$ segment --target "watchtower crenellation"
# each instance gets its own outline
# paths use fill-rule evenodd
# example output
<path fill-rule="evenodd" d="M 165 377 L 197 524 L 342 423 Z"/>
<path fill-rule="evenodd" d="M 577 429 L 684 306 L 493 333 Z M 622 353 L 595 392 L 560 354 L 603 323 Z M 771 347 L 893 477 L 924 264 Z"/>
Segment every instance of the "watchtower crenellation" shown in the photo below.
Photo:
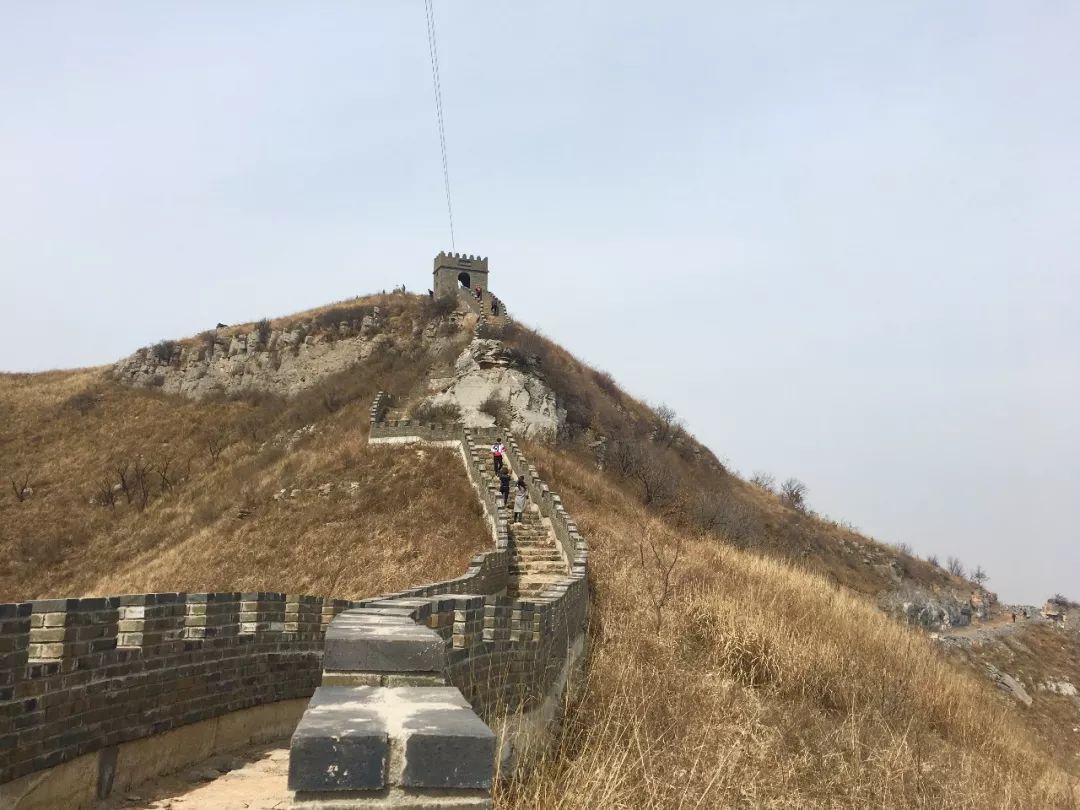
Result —
<path fill-rule="evenodd" d="M 477 287 L 486 292 L 488 288 L 488 259 L 466 254 L 440 252 L 434 261 L 434 282 L 433 289 L 436 297 L 448 296 L 456 296 L 457 289 L 461 287 L 474 291 Z"/>

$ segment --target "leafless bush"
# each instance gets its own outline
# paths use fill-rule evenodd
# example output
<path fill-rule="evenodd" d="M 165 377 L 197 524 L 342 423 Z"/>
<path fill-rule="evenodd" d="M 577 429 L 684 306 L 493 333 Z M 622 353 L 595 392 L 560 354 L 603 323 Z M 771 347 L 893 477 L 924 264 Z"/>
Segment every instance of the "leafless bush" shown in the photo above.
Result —
<path fill-rule="evenodd" d="M 927 556 L 926 561 L 930 564 L 936 567 L 941 567 L 939 559 L 937 555 L 932 554 Z"/>
<path fill-rule="evenodd" d="M 318 387 L 321 403 L 328 413 L 333 413 L 337 411 L 345 404 L 346 400 L 343 391 L 338 387 L 332 384 L 324 383 Z"/>
<path fill-rule="evenodd" d="M 269 319 L 263 318 L 256 325 L 255 329 L 257 333 L 260 345 L 265 347 L 268 343 L 272 333 L 272 326 Z"/>
<path fill-rule="evenodd" d="M 494 419 L 496 424 L 503 427 L 509 426 L 512 420 L 513 412 L 509 402 L 493 394 L 486 398 L 479 408 L 480 412 L 490 416 Z"/>
<path fill-rule="evenodd" d="M 374 308 L 370 305 L 346 303 L 331 308 L 316 315 L 314 319 L 318 328 L 323 331 L 335 330 L 342 321 L 350 323 L 355 321 L 362 322 L 363 318 L 374 313 Z"/>
<path fill-rule="evenodd" d="M 646 585 L 645 589 L 653 609 L 654 617 L 654 629 L 657 636 L 661 633 L 663 621 L 663 611 L 674 593 L 672 575 L 682 553 L 683 545 L 683 536 L 681 532 L 676 534 L 674 547 L 663 542 L 659 535 L 650 529 L 646 529 L 645 533 L 638 541 L 640 564 L 645 575 Z"/>
<path fill-rule="evenodd" d="M 149 464 L 140 456 L 131 464 L 130 484 L 134 499 L 141 510 L 145 510 L 151 496 L 151 480 L 152 470 Z"/>
<path fill-rule="evenodd" d="M 668 463 L 657 448 L 651 446 L 647 441 L 621 440 L 613 442 L 608 458 L 608 466 L 623 477 L 637 482 L 641 487 L 643 505 L 660 508 L 668 505 L 678 491 L 677 474 L 672 464 Z"/>
<path fill-rule="evenodd" d="M 10 478 L 11 487 L 17 499 L 20 503 L 25 501 L 28 496 L 33 492 L 29 485 L 29 474 L 24 474 L 20 476 Z"/>
<path fill-rule="evenodd" d="M 295 355 L 299 355 L 301 349 L 310 333 L 310 327 L 306 324 L 298 324 L 294 330 L 296 335 L 295 342 L 292 347 Z"/>
<path fill-rule="evenodd" d="M 443 295 L 438 297 L 425 299 L 422 305 L 422 314 L 425 319 L 429 321 L 446 317 L 455 312 L 457 308 L 457 301 L 455 297 L 451 295 Z"/>
<path fill-rule="evenodd" d="M 674 409 L 662 402 L 654 410 L 657 422 L 654 434 L 654 440 L 667 446 L 671 446 L 683 433 L 682 421 L 678 416 Z"/>
<path fill-rule="evenodd" d="M 98 399 L 91 391 L 85 391 L 75 394 L 66 400 L 65 406 L 78 412 L 81 416 L 85 416 L 97 405 Z"/>
<path fill-rule="evenodd" d="M 909 543 L 900 541 L 892 544 L 892 546 L 896 551 L 909 556 L 914 556 L 913 548 Z"/>
<path fill-rule="evenodd" d="M 177 349 L 178 343 L 173 340 L 162 340 L 152 346 L 151 349 L 152 356 L 162 363 L 169 363 Z"/>
<path fill-rule="evenodd" d="M 751 544 L 762 528 L 759 514 L 750 504 L 731 496 L 713 492 L 703 492 L 692 498 L 687 510 L 687 516 L 693 524 L 704 531 L 721 533 L 728 539 L 744 547 Z"/>
<path fill-rule="evenodd" d="M 424 424 L 450 424 L 458 421 L 461 417 L 460 407 L 456 403 L 448 402 L 436 404 L 429 401 L 422 401 L 414 406 L 411 411 L 411 418 Z"/>
<path fill-rule="evenodd" d="M 1080 608 L 1080 603 L 1071 600 L 1061 593 L 1057 593 L 1047 601 L 1064 609 L 1073 609 Z"/>
<path fill-rule="evenodd" d="M 605 371 L 593 370 L 593 378 L 597 386 L 603 391 L 610 396 L 617 399 L 621 397 L 622 393 L 612 375 Z"/>
<path fill-rule="evenodd" d="M 770 473 L 763 471 L 756 471 L 750 479 L 751 483 L 765 491 L 771 493 L 775 491 L 775 477 Z"/>
<path fill-rule="evenodd" d="M 807 486 L 797 478 L 790 477 L 781 484 L 781 492 L 780 496 L 783 503 L 793 509 L 800 512 L 805 512 L 807 508 L 806 497 L 808 490 Z"/>
<path fill-rule="evenodd" d="M 159 483 L 159 490 L 162 495 L 172 490 L 174 483 L 171 469 L 173 465 L 173 457 L 170 455 L 165 455 L 161 460 L 151 467 L 151 471 L 157 476 Z"/>
<path fill-rule="evenodd" d="M 982 567 L 981 565 L 977 565 L 970 575 L 971 580 L 975 582 L 978 587 L 982 588 L 990 578 L 986 571 Z"/>
<path fill-rule="evenodd" d="M 217 335 L 216 330 L 208 330 L 199 334 L 198 338 L 202 349 L 202 356 L 207 359 L 212 357 L 215 347 L 217 339 Z"/>
<path fill-rule="evenodd" d="M 110 477 L 106 476 L 100 480 L 94 499 L 99 506 L 106 506 L 115 509 L 116 503 L 116 490 Z"/>
<path fill-rule="evenodd" d="M 953 576 L 963 577 L 965 572 L 964 564 L 955 556 L 949 556 L 946 560 L 946 570 Z"/>
<path fill-rule="evenodd" d="M 206 435 L 203 442 L 211 459 L 212 464 L 216 462 L 227 444 L 224 434 L 220 432 L 212 432 Z"/>

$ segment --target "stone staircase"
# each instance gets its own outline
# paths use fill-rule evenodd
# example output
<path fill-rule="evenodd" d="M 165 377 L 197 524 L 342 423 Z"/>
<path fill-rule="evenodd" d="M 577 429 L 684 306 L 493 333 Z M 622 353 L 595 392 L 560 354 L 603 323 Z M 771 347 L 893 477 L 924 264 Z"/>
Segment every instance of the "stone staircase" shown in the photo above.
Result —
<path fill-rule="evenodd" d="M 507 595 L 513 598 L 527 598 L 539 595 L 548 585 L 566 579 L 568 567 L 560 552 L 556 536 L 550 520 L 541 515 L 538 505 L 529 502 L 520 523 L 509 525 L 509 549 L 511 553 L 507 591 Z M 495 473 L 488 443 L 477 440 L 469 447 L 474 457 L 478 459 L 482 479 L 495 498 L 501 503 L 498 478 Z M 514 469 L 508 457 L 504 461 L 516 482 L 518 475 L 525 473 Z M 513 500 L 517 487 L 512 487 L 507 508 L 508 517 L 512 515 Z"/>

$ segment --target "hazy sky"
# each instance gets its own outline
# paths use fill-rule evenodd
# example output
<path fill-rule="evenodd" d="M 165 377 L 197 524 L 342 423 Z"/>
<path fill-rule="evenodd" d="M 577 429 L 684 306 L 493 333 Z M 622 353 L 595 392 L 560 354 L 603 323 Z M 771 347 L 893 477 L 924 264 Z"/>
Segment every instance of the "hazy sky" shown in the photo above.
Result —
<path fill-rule="evenodd" d="M 515 313 L 651 401 L 666 401 L 734 469 L 802 477 L 812 506 L 882 539 L 984 565 L 1004 599 L 1037 601 L 1058 590 L 1080 597 L 1080 5 L 1042 0 L 811 3 L 437 1 L 440 51 L 458 250 L 491 256 L 493 287 Z M 398 285 L 427 290 L 434 253 L 449 246 L 422 0 L 370 2 L 25 2 L 0 0 L 0 369 L 29 370 L 106 363 L 158 339 L 196 333 L 217 323 L 257 319 Z"/>

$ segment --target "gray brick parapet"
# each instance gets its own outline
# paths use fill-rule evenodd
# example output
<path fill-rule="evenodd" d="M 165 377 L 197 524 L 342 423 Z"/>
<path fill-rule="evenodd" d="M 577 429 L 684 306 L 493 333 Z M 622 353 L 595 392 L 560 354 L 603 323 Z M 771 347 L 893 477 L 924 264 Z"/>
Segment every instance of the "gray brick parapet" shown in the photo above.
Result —
<path fill-rule="evenodd" d="M 160 593 L 0 604 L 0 784 L 99 750 L 253 706 L 311 695 L 321 680 L 325 604 L 352 607 L 349 601 L 269 593 Z"/>

